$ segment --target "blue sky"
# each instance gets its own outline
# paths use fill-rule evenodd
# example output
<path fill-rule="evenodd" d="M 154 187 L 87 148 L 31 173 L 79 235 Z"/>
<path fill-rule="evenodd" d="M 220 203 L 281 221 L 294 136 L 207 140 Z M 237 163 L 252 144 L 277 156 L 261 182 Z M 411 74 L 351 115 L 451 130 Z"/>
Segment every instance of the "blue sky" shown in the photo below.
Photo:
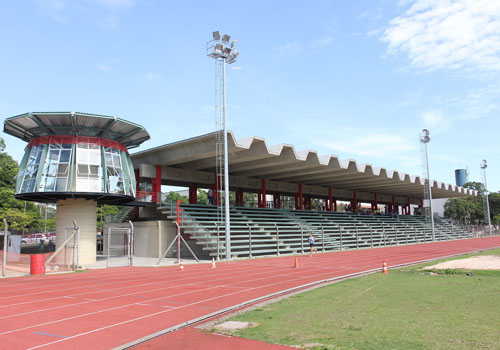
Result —
<path fill-rule="evenodd" d="M 342 1 L 248 1 L 244 3 L 220 1 L 86 0 L 0 1 L 0 119 L 31 111 L 77 111 L 117 116 L 144 125 L 153 137 L 140 148 L 143 149 L 214 131 L 214 61 L 206 56 L 206 43 L 215 29 L 236 38 L 240 56 L 227 72 L 228 127 L 239 138 L 261 135 L 271 145 L 283 143 L 293 144 L 297 150 L 314 149 L 321 155 L 329 154 L 415 175 L 422 175 L 419 134 L 424 127 L 430 129 L 429 160 L 432 179 L 454 184 L 454 169 L 469 167 L 471 181 L 481 181 L 480 166 L 481 159 L 488 159 L 488 189 L 500 191 L 500 101 L 500 2 L 492 0 L 434 0 L 396 1 L 374 0 Z M 2 133 L 7 145 L 7 151 L 20 161 L 25 143 Z"/>

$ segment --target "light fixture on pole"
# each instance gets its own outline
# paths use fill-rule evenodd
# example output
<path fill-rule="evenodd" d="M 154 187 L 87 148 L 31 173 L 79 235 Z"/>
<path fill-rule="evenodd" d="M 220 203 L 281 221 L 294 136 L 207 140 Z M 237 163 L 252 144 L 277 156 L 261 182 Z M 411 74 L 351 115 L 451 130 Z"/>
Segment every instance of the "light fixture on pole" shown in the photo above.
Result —
<path fill-rule="evenodd" d="M 483 180 L 485 191 L 485 196 L 486 212 L 489 230 L 489 234 L 492 235 L 492 230 L 490 214 L 489 201 L 488 195 L 489 195 L 487 187 L 486 176 L 487 161 L 483 160 L 480 166 L 482 170 Z"/>
<path fill-rule="evenodd" d="M 213 33 L 213 39 L 207 42 L 207 56 L 215 59 L 216 75 L 215 112 L 216 110 L 216 163 L 217 201 L 220 197 L 220 191 L 223 187 L 224 194 L 225 228 L 226 260 L 230 260 L 231 256 L 230 227 L 229 196 L 228 146 L 226 120 L 226 100 L 225 65 L 236 62 L 239 53 L 235 46 L 236 40 L 229 44 L 230 36 L 226 34 L 222 38 L 219 30 Z M 220 213 L 220 221 L 222 221 L 222 213 Z"/>
<path fill-rule="evenodd" d="M 430 178 L 429 171 L 428 156 L 427 149 L 427 145 L 430 141 L 430 133 L 428 129 L 423 129 L 420 137 L 420 141 L 423 147 L 423 162 L 425 165 L 425 169 L 427 184 L 424 183 L 424 198 L 428 192 L 428 197 L 430 211 L 430 215 L 432 235 L 432 241 L 435 241 L 435 234 L 434 221 L 432 203 L 432 195 Z"/>

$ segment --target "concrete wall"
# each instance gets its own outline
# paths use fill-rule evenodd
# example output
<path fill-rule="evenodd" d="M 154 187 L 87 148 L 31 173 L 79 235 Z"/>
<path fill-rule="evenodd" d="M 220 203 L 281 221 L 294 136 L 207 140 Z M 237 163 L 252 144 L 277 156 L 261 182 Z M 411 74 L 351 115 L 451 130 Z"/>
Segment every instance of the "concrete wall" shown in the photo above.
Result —
<path fill-rule="evenodd" d="M 96 241 L 97 219 L 97 205 L 95 201 L 83 199 L 66 199 L 57 202 L 56 221 L 56 249 L 65 241 L 65 227 L 73 227 L 74 220 L 80 228 L 79 263 L 84 266 L 88 264 L 96 262 Z M 56 262 L 67 264 L 71 262 L 71 260 L 64 262 L 60 259 L 65 257 L 61 254 L 56 258 Z M 70 230 L 67 234 L 70 234 L 74 231 Z M 70 259 L 67 254 L 65 258 Z M 70 245 L 74 243 L 71 240 Z"/>

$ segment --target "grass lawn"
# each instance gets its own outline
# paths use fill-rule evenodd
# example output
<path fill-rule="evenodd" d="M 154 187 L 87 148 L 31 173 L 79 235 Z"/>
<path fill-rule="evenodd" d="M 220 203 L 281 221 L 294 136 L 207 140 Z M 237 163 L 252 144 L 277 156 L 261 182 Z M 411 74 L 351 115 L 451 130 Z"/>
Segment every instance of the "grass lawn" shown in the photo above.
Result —
<path fill-rule="evenodd" d="M 239 336 L 268 342 L 314 349 L 500 349 L 500 271 L 474 271 L 471 276 L 462 271 L 450 270 L 438 274 L 420 271 L 422 267 L 435 264 L 435 262 L 394 270 L 387 274 L 378 273 L 344 281 L 290 297 L 234 317 L 230 320 L 258 323 L 257 327 L 244 329 L 234 333 Z M 499 249 L 471 255 L 500 255 Z"/>

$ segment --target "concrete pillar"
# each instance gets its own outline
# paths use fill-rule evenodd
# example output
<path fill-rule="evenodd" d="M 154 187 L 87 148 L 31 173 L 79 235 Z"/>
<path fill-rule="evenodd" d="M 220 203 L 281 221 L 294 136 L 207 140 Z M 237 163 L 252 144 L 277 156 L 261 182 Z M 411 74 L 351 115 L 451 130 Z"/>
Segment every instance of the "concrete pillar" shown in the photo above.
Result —
<path fill-rule="evenodd" d="M 56 249 L 65 241 L 65 227 L 73 227 L 73 219 L 80 228 L 79 261 L 80 265 L 84 266 L 96 262 L 96 243 L 97 221 L 97 202 L 93 200 L 79 199 L 72 199 L 60 200 L 57 202 L 56 223 Z M 56 258 L 56 262 L 65 261 L 62 255 Z M 65 263 L 71 262 L 71 258 L 67 256 L 70 260 Z M 74 231 L 68 230 L 69 234 Z M 70 245 L 73 245 L 71 240 Z"/>

